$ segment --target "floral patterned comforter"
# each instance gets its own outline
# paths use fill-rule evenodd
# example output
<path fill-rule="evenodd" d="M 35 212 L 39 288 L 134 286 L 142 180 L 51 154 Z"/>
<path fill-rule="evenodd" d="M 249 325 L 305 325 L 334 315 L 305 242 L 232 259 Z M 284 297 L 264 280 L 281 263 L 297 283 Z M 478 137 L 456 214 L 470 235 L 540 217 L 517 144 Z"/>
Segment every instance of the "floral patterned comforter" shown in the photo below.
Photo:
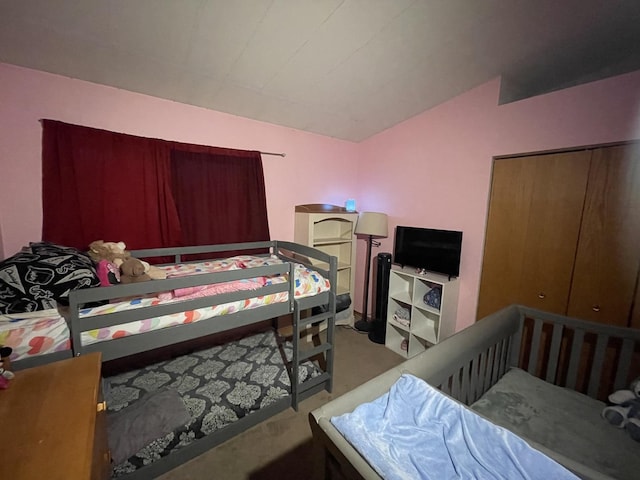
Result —
<path fill-rule="evenodd" d="M 103 341 L 155 330 L 181 324 L 191 323 L 218 316 L 271 304 L 288 301 L 288 292 L 282 292 L 277 294 L 261 296 L 233 302 L 151 318 L 120 325 L 91 330 L 82 333 L 81 340 L 83 345 L 89 345 Z M 167 272 L 168 277 L 173 277 L 211 273 L 239 268 L 250 268 L 285 263 L 277 257 L 262 257 L 242 255 L 226 259 L 195 263 L 174 265 L 163 267 Z M 153 296 L 118 302 L 81 310 L 80 318 L 179 301 L 183 301 L 184 297 L 172 295 L 162 291 L 157 296 Z M 330 287 L 329 282 L 317 272 L 295 263 L 295 298 L 302 298 L 328 291 Z M 286 276 L 277 276 L 273 277 L 258 277 L 252 280 L 260 286 L 286 282 Z"/>
<path fill-rule="evenodd" d="M 16 314 L 0 315 L 0 345 L 12 347 L 11 361 L 16 361 L 28 357 L 52 353 L 70 349 L 70 333 L 65 319 L 54 309 Z"/>

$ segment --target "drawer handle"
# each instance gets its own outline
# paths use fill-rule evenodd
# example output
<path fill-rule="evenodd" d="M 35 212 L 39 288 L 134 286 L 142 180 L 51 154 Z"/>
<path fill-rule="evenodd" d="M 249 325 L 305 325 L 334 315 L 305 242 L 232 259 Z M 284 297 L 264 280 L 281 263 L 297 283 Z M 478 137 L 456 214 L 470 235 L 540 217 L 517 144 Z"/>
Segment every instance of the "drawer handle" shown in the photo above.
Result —
<path fill-rule="evenodd" d="M 538 295 L 538 298 L 543 299 L 547 296 L 545 294 L 544 292 L 540 292 Z"/>
<path fill-rule="evenodd" d="M 101 412 L 106 410 L 107 409 L 107 405 L 106 401 L 104 401 L 97 404 L 97 412 Z"/>
<path fill-rule="evenodd" d="M 595 312 L 599 312 L 600 310 L 600 306 L 598 305 L 594 305 L 593 304 L 592 309 Z"/>

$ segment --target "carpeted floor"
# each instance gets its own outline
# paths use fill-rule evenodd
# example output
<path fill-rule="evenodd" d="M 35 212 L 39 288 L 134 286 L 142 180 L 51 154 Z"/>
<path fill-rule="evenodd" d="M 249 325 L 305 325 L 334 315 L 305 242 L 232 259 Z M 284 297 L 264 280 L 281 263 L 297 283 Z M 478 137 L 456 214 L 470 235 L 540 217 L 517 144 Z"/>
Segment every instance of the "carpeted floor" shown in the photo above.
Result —
<path fill-rule="evenodd" d="M 160 480 L 233 479 L 319 480 L 324 478 L 322 460 L 315 454 L 308 418 L 309 412 L 347 391 L 402 362 L 403 358 L 381 345 L 371 342 L 366 335 L 346 327 L 337 327 L 333 393 L 322 392 L 302 402 L 297 413 L 291 408 L 246 431 L 221 445 L 161 476 Z"/>

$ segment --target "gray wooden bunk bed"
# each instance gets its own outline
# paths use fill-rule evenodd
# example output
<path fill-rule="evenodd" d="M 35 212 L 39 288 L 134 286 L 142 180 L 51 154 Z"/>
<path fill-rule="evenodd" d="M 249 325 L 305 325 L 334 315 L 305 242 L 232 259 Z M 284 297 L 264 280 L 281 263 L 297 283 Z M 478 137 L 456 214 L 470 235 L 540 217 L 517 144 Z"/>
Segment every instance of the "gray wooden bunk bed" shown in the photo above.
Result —
<path fill-rule="evenodd" d="M 153 249 L 132 251 L 132 256 L 140 259 L 170 256 L 177 263 L 202 262 L 202 260 L 184 260 L 190 255 L 210 255 L 214 259 L 230 251 L 235 257 L 249 251 L 254 256 L 282 260 L 282 263 L 129 284 L 72 291 L 69 297 L 69 316 L 72 339 L 73 355 L 78 356 L 97 351 L 101 352 L 104 362 L 238 328 L 292 314 L 292 332 L 288 357 L 283 359 L 290 378 L 290 391 L 285 395 L 205 436 L 178 448 L 147 465 L 118 472 L 118 478 L 152 478 L 177 466 L 279 412 L 291 407 L 297 409 L 299 402 L 323 390 L 331 391 L 333 378 L 333 356 L 334 321 L 336 306 L 337 259 L 319 250 L 306 246 L 284 241 L 267 241 L 235 244 Z M 83 308 L 87 305 L 123 298 L 152 296 L 157 293 L 207 285 L 241 281 L 258 277 L 287 279 L 278 283 L 267 283 L 255 289 L 236 291 L 170 303 L 157 303 L 133 309 L 83 316 Z M 286 293 L 286 300 L 269 303 L 253 308 L 230 311 L 214 317 L 91 343 L 87 342 L 87 334 L 101 329 L 128 324 L 204 308 L 241 302 L 247 303 L 256 298 L 269 298 Z M 296 294 L 296 280 L 299 268 L 310 270 L 329 280 L 329 290 L 304 296 Z M 300 340 L 301 332 L 309 326 L 320 322 L 327 322 L 325 341 L 316 346 L 303 345 Z M 310 363 L 321 370 L 301 379 L 301 373 L 308 371 Z M 322 307 L 322 313 L 312 314 L 314 307 Z M 319 357 L 322 361 L 311 362 Z"/>
<path fill-rule="evenodd" d="M 309 418 L 314 439 L 325 456 L 326 478 L 382 478 L 379 465 L 374 466 L 384 454 L 369 459 L 341 433 L 334 423 L 337 418 L 350 414 L 363 405 L 372 405 L 390 392 L 404 374 L 415 376 L 443 392 L 465 411 L 472 411 L 515 434 L 536 450 L 550 457 L 580 478 L 603 479 L 636 479 L 640 470 L 639 446 L 624 429 L 614 427 L 601 417 L 607 395 L 615 390 L 630 388 L 628 383 L 640 373 L 640 331 L 589 322 L 518 306 L 511 306 L 477 322 L 447 339 L 310 413 Z M 368 441 L 375 433 L 358 427 Z M 445 478 L 435 471 L 427 478 Z M 498 473 L 486 478 L 504 478 Z M 413 435 L 406 428 L 403 435 Z"/>

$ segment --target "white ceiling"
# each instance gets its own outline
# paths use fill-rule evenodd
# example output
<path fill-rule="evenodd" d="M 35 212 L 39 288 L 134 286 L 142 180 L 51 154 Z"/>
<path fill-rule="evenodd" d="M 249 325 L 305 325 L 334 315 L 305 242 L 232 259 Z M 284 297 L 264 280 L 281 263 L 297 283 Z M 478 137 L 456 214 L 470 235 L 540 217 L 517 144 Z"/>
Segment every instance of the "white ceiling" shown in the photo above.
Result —
<path fill-rule="evenodd" d="M 98 83 L 342 139 L 360 141 L 474 87 L 503 75 L 501 102 L 507 102 L 640 68 L 640 0 L 0 0 L 0 61 Z"/>

